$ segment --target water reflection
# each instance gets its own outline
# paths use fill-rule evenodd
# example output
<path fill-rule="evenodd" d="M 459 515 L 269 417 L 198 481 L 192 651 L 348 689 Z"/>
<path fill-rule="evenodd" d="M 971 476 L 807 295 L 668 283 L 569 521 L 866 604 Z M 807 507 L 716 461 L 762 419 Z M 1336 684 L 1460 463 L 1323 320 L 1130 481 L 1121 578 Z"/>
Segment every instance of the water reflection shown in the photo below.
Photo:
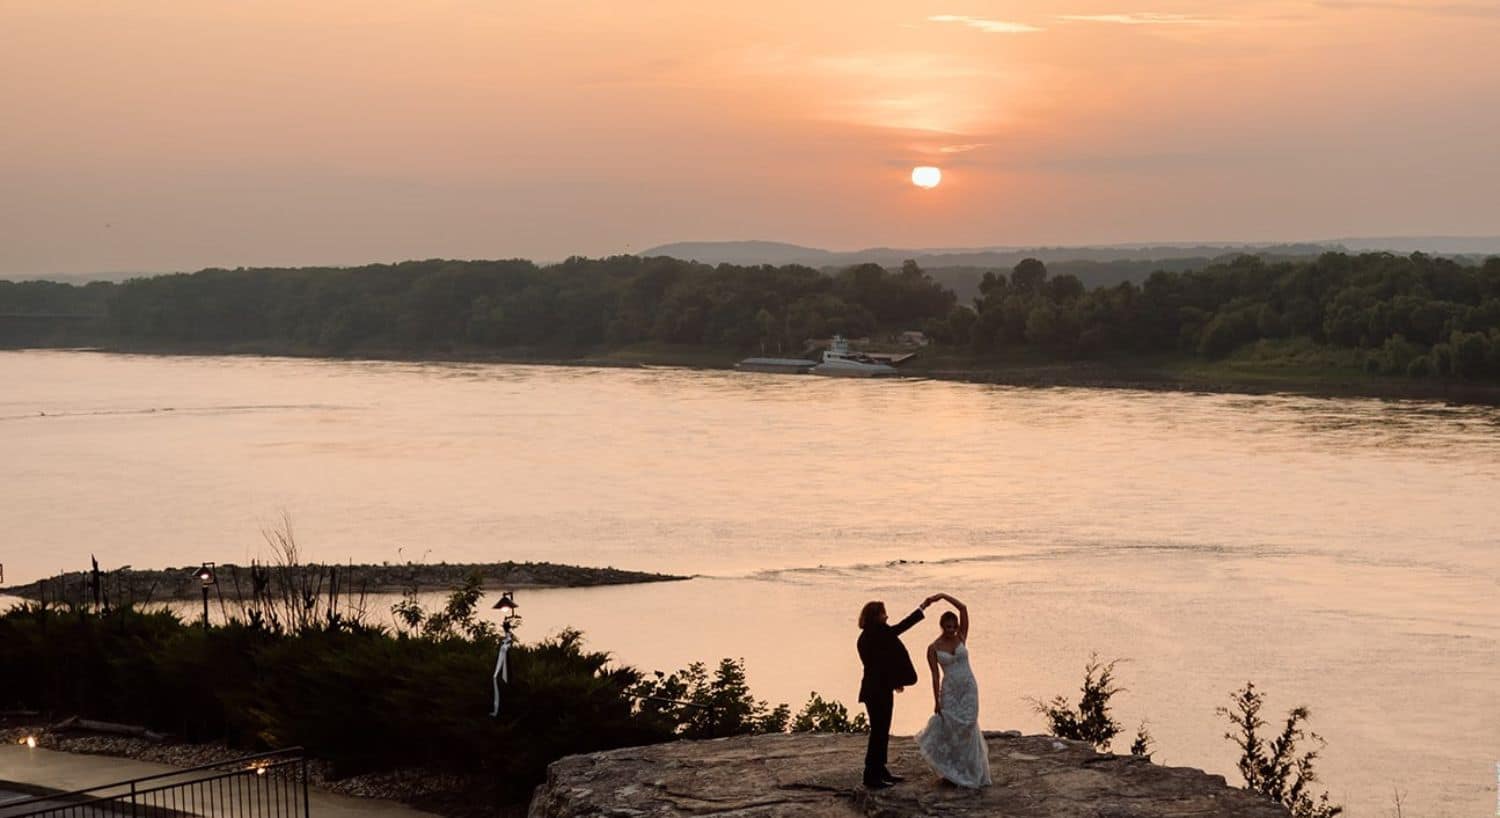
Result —
<path fill-rule="evenodd" d="M 1022 697 L 1069 692 L 1090 649 L 1133 658 L 1129 718 L 1148 717 L 1169 761 L 1234 773 L 1211 712 L 1225 694 L 1251 676 L 1282 706 L 1306 702 L 1331 742 L 1325 770 L 1363 815 L 1383 811 L 1385 786 L 1396 780 L 1434 816 L 1474 813 L 1489 779 L 1472 752 L 1500 739 L 1491 698 L 1500 670 L 1500 435 L 1500 409 L 1418 402 L 999 386 L 937 381 L 872 383 L 711 371 L 237 358 L 171 358 L 32 351 L 0 353 L 1 458 L 11 479 L 0 485 L 1 558 L 13 583 L 84 565 L 93 552 L 108 566 L 246 562 L 261 551 L 259 529 L 285 508 L 312 559 L 377 563 L 422 554 L 435 561 L 547 560 L 699 575 L 672 586 L 528 592 L 526 639 L 571 624 L 627 663 L 670 670 L 698 659 L 745 655 L 758 693 L 799 704 L 811 688 L 849 700 L 851 620 L 863 600 L 883 596 L 894 605 L 933 586 L 956 593 L 981 613 L 985 723 L 1038 729 Z M 897 719 L 920 716 L 921 707 L 903 701 Z"/>

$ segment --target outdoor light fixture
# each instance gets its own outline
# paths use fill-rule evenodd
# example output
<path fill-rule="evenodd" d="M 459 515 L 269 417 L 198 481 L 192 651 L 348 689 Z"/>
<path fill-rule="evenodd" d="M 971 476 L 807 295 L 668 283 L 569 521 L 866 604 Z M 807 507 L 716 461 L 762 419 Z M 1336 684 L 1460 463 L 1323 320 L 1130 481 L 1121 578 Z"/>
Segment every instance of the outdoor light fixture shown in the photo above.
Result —
<path fill-rule="evenodd" d="M 203 610 L 203 625 L 206 632 L 209 628 L 209 597 L 210 587 L 217 584 L 213 562 L 204 562 L 201 567 L 193 573 L 193 577 L 200 581 L 202 588 Z"/>
<path fill-rule="evenodd" d="M 194 573 L 194 577 L 199 580 L 202 585 L 206 587 L 216 584 L 216 579 L 213 562 L 206 562 Z"/>
<path fill-rule="evenodd" d="M 35 736 L 28 735 L 20 743 L 24 744 L 29 748 L 33 749 L 37 747 L 37 740 Z"/>
<path fill-rule="evenodd" d="M 512 591 L 507 591 L 502 594 L 500 600 L 492 607 L 501 611 L 502 616 L 507 619 L 513 617 L 518 606 L 514 600 Z"/>
<path fill-rule="evenodd" d="M 500 704 L 500 685 L 502 681 L 508 682 L 509 673 L 507 655 L 513 642 L 512 621 L 517 618 L 516 613 L 518 606 L 511 591 L 502 592 L 501 599 L 492 607 L 502 613 L 502 637 L 494 673 L 492 678 L 493 696 L 492 717 L 498 716 Z"/>

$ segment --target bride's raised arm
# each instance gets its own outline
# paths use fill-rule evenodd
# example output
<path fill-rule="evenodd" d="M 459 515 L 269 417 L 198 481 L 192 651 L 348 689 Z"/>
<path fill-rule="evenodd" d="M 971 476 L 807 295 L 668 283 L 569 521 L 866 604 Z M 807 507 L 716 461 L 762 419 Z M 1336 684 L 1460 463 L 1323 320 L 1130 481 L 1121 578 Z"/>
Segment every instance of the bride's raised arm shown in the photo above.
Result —
<path fill-rule="evenodd" d="M 961 601 L 950 595 L 946 593 L 939 595 L 944 599 L 951 604 L 958 610 L 960 618 L 958 636 L 961 642 L 966 642 L 969 631 L 969 626 L 970 622 L 967 608 Z"/>

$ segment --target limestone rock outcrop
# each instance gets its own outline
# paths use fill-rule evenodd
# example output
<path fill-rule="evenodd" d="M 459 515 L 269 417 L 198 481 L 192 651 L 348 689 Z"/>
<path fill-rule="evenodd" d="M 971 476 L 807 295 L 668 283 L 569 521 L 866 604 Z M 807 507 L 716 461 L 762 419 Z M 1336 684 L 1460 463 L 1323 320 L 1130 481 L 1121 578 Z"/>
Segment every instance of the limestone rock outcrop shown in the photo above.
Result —
<path fill-rule="evenodd" d="M 816 734 L 745 736 L 704 741 L 678 742 L 574 756 L 554 762 L 532 799 L 528 818 L 685 818 L 690 815 L 735 818 L 901 818 L 914 815 L 941 818 L 1176 818 L 1216 816 L 1227 818 L 1287 818 L 1287 811 L 1263 798 L 1228 786 L 1223 778 L 1197 769 L 1159 766 L 1133 757 L 1097 753 L 1086 743 L 1012 733 L 987 733 L 994 786 L 976 792 L 941 783 L 920 758 L 912 741 L 893 736 L 890 769 L 907 780 L 888 789 L 869 791 L 860 785 L 864 736 Z"/>

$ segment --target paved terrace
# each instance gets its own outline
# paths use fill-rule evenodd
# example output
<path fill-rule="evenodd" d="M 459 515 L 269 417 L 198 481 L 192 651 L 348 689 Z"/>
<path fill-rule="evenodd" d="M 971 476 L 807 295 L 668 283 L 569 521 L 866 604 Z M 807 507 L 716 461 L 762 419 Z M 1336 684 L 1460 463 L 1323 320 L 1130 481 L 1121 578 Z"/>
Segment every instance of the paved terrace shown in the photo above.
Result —
<path fill-rule="evenodd" d="M 65 792 L 109 784 L 113 782 L 172 772 L 178 769 L 167 765 L 101 755 L 75 754 L 17 745 L 0 745 L 0 818 L 7 815 L 6 803 L 47 791 Z M 396 802 L 342 796 L 311 789 L 309 797 L 310 814 L 315 818 L 436 818 L 433 815 Z M 229 818 L 210 807 L 193 813 L 207 818 Z"/>

